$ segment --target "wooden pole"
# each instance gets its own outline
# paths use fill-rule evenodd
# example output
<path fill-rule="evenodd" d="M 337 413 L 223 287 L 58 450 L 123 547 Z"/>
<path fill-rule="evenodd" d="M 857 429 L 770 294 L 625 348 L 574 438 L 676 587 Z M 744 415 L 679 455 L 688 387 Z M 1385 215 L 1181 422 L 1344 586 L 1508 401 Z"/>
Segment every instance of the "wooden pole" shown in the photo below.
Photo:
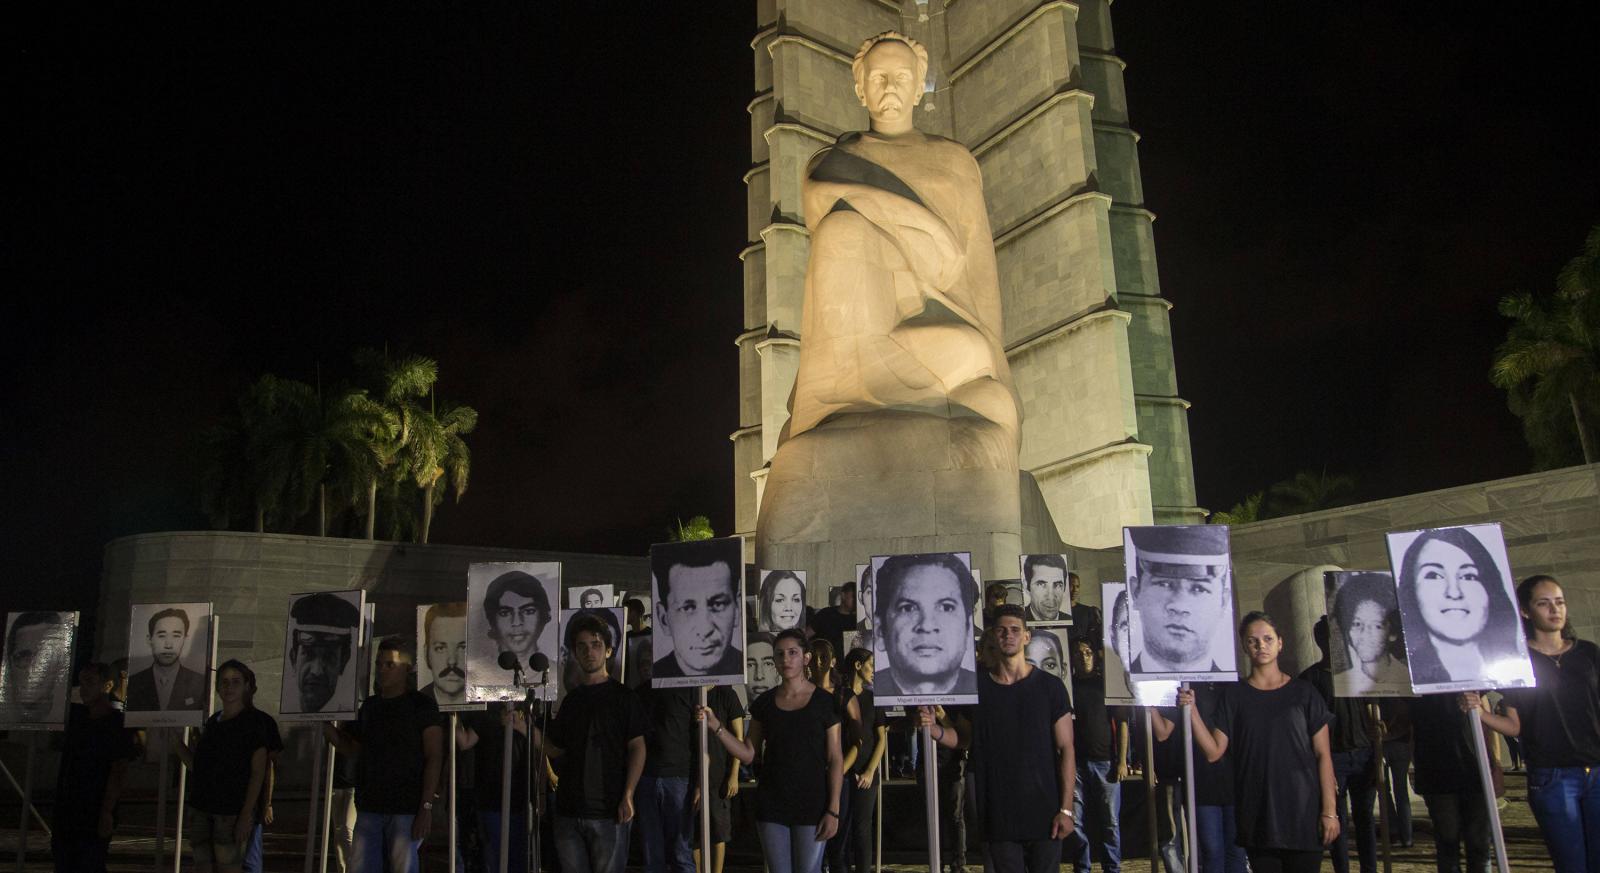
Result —
<path fill-rule="evenodd" d="M 1198 830 L 1194 775 L 1192 704 L 1181 707 L 1180 715 L 1183 721 L 1184 762 L 1185 766 L 1185 795 L 1187 815 L 1187 866 L 1190 873 L 1198 873 Z M 1188 691 L 1192 686 L 1184 682 L 1184 688 Z"/>
<path fill-rule="evenodd" d="M 178 781 L 177 806 L 175 817 L 173 873 L 180 873 L 181 867 L 183 832 L 185 817 L 186 793 L 188 768 L 180 760 Z M 183 743 L 187 744 L 190 729 L 186 726 L 180 729 Z"/>
<path fill-rule="evenodd" d="M 448 873 L 457 873 L 458 830 L 457 823 L 457 797 L 456 793 L 457 777 L 457 733 L 459 718 L 458 712 L 451 712 L 449 716 L 449 757 L 448 764 L 449 784 L 448 817 L 449 815 L 447 846 L 448 857 L 447 866 Z"/>
<path fill-rule="evenodd" d="M 886 754 L 881 757 L 878 777 L 876 785 L 875 834 L 874 873 L 881 873 L 882 867 L 882 855 L 883 805 L 883 785 L 889 774 L 888 755 Z"/>
<path fill-rule="evenodd" d="M 698 772 L 700 789 L 700 840 L 702 864 L 701 869 L 702 873 L 712 873 L 714 861 L 712 851 L 710 806 L 713 801 L 713 787 L 709 782 L 709 731 L 704 717 L 696 720 L 698 736 L 699 756 Z M 703 709 L 708 707 L 708 686 L 703 685 L 698 688 L 698 704 Z"/>
<path fill-rule="evenodd" d="M 1490 819 L 1491 834 L 1495 850 L 1499 873 L 1509 873 L 1507 854 L 1495 795 L 1490 767 L 1495 766 L 1494 761 L 1488 756 L 1482 728 L 1481 712 L 1477 707 L 1469 711 L 1475 747 L 1480 767 L 1481 781 Z"/>
<path fill-rule="evenodd" d="M 1391 826 L 1385 797 L 1388 792 L 1388 786 L 1385 777 L 1384 755 L 1385 727 L 1382 721 L 1378 705 L 1372 702 L 1368 707 L 1368 713 L 1374 727 L 1375 745 L 1375 772 L 1380 820 L 1380 834 L 1383 859 L 1384 873 L 1392 873 Z"/>
<path fill-rule="evenodd" d="M 925 804 L 927 819 L 927 833 L 930 873 L 937 873 L 941 868 L 941 852 L 938 778 L 937 773 L 936 748 L 931 727 L 921 728 L 921 739 L 925 788 Z"/>
<path fill-rule="evenodd" d="M 155 739 L 159 746 L 158 780 L 156 822 L 156 834 L 154 850 L 153 869 L 159 873 L 163 866 L 165 847 L 165 835 L 167 808 L 167 789 L 170 770 L 170 741 L 167 736 L 165 728 L 151 728 L 149 735 Z"/>
<path fill-rule="evenodd" d="M 332 829 L 333 799 L 335 775 L 337 767 L 337 748 L 331 744 L 327 746 L 327 765 L 323 777 L 323 811 L 321 841 L 319 856 L 319 873 L 327 873 L 330 840 Z M 341 804 L 340 815 L 346 817 L 345 804 Z"/>
<path fill-rule="evenodd" d="M 305 859 L 302 873 L 313 873 L 316 855 L 316 844 L 319 804 L 321 795 L 322 773 L 324 761 L 323 743 L 320 726 L 316 726 L 311 779 L 308 786 L 308 808 L 306 830 Z"/>
<path fill-rule="evenodd" d="M 1156 809 L 1157 791 L 1153 752 L 1153 739 L 1150 707 L 1143 707 L 1144 729 L 1144 760 L 1147 801 L 1147 819 L 1152 873 L 1158 870 L 1160 863 L 1159 834 Z"/>
<path fill-rule="evenodd" d="M 509 855 L 509 842 L 511 822 L 509 818 L 512 790 L 512 765 L 514 750 L 514 704 L 507 702 L 503 727 L 503 758 L 501 770 L 501 790 L 499 844 L 498 851 L 498 873 L 508 873 Z"/>

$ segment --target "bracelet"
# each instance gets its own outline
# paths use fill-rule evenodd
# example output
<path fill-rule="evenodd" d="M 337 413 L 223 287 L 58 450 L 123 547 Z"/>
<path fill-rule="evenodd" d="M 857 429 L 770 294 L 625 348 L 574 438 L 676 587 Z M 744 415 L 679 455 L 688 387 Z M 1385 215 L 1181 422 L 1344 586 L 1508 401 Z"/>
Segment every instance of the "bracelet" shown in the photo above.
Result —
<path fill-rule="evenodd" d="M 1319 817 L 1323 818 L 1337 821 L 1339 816 L 1332 814 L 1323 814 Z"/>
<path fill-rule="evenodd" d="M 939 735 L 934 738 L 936 743 L 941 742 L 945 735 L 945 730 L 942 725 L 938 725 L 939 731 Z"/>
<path fill-rule="evenodd" d="M 725 730 L 724 726 L 719 725 L 718 729 L 714 732 L 714 736 L 719 737 L 719 739 Z"/>
<path fill-rule="evenodd" d="M 838 819 L 839 817 L 838 813 L 832 810 L 825 810 L 825 815 Z"/>
<path fill-rule="evenodd" d="M 1074 814 L 1072 810 L 1065 808 L 1061 808 L 1058 813 L 1070 819 L 1074 819 Z"/>

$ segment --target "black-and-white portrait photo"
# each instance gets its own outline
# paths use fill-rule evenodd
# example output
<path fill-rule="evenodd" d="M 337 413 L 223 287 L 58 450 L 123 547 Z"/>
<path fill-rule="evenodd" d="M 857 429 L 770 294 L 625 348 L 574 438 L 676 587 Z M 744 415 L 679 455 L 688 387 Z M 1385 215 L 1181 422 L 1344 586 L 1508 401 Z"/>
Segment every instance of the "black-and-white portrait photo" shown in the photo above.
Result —
<path fill-rule="evenodd" d="M 1028 625 L 1028 640 L 1024 650 L 1025 661 L 1034 667 L 1052 675 L 1063 683 L 1070 704 L 1072 697 L 1072 665 L 1071 658 L 1076 657 L 1069 640 L 1068 626 L 1059 624 L 1040 626 Z"/>
<path fill-rule="evenodd" d="M 943 705 L 976 703 L 977 685 L 974 623 L 980 596 L 979 582 L 972 571 L 970 553 L 929 553 L 872 558 L 872 569 L 875 586 L 875 659 L 878 666 L 874 679 L 875 703 L 879 706 Z"/>
<path fill-rule="evenodd" d="M 614 605 L 615 590 L 613 585 L 609 584 L 576 586 L 568 590 L 567 608 L 595 608 L 610 607 Z"/>
<path fill-rule="evenodd" d="M 574 619 L 582 615 L 592 615 L 599 619 L 607 633 L 606 648 L 612 652 L 606 663 L 609 677 L 625 684 L 631 684 L 626 673 L 625 657 L 627 650 L 626 617 L 624 609 L 619 607 L 562 609 L 558 619 L 558 636 L 561 642 L 559 658 L 552 662 L 552 671 L 559 663 L 559 673 L 551 672 L 552 677 L 560 676 L 559 694 L 563 695 L 584 682 L 585 666 L 574 655 Z"/>
<path fill-rule="evenodd" d="M 1331 571 L 1323 574 L 1329 635 L 1329 658 L 1336 697 L 1389 697 L 1413 695 L 1407 663 L 1395 584 L 1391 573 L 1382 571 Z"/>
<path fill-rule="evenodd" d="M 780 570 L 761 570 L 757 598 L 757 630 L 774 635 L 783 630 L 794 628 L 803 628 L 806 622 L 806 573 L 802 571 Z"/>
<path fill-rule="evenodd" d="M 1529 686 L 1534 680 L 1513 588 L 1513 577 L 1499 524 L 1481 524 L 1387 534 L 1387 541 L 1392 571 L 1397 583 L 1397 596 L 1412 687 L 1419 694 Z"/>
<path fill-rule="evenodd" d="M 781 680 L 776 671 L 775 658 L 775 639 L 773 635 L 757 632 L 748 635 L 746 653 L 746 685 L 748 696 L 752 700 L 779 684 Z"/>
<path fill-rule="evenodd" d="M 652 598 L 655 603 L 653 687 L 664 688 L 706 685 L 736 685 L 745 682 L 745 623 L 743 619 L 743 540 L 740 536 L 687 542 L 659 544 L 651 546 Z"/>
<path fill-rule="evenodd" d="M 417 607 L 415 637 L 417 682 L 419 691 L 433 698 L 441 712 L 483 709 L 485 704 L 470 702 L 467 697 L 466 668 L 467 642 L 467 602 L 426 604 Z"/>
<path fill-rule="evenodd" d="M 175 603 L 171 604 L 136 604 L 132 606 L 128 636 L 128 677 L 125 723 L 130 726 L 199 726 L 203 722 L 210 692 L 208 673 L 211 652 L 210 625 L 211 603 Z"/>
<path fill-rule="evenodd" d="M 1071 602 L 1068 581 L 1067 555 L 1059 554 L 1020 555 L 1021 591 L 1029 625 L 1039 622 L 1071 622 Z"/>
<path fill-rule="evenodd" d="M 0 665 L 0 727 L 15 729 L 61 729 L 65 724 L 69 692 L 76 679 L 72 675 L 74 641 L 80 614 L 70 611 L 27 611 L 8 614 Z"/>
<path fill-rule="evenodd" d="M 290 595 L 280 701 L 280 720 L 305 721 L 353 718 L 358 707 L 362 668 L 358 655 L 363 624 L 365 593 L 360 589 Z"/>
<path fill-rule="evenodd" d="M 1108 604 L 1109 621 L 1105 622 L 1102 629 L 1104 658 L 1105 696 L 1107 703 L 1128 704 L 1151 706 L 1174 706 L 1180 682 L 1166 680 L 1154 680 L 1135 683 L 1126 666 L 1132 662 L 1131 613 L 1126 583 L 1102 583 L 1102 603 Z"/>
<path fill-rule="evenodd" d="M 1237 658 L 1233 620 L 1234 611 L 1228 529 L 1225 524 L 1125 527 L 1125 570 L 1130 598 L 1130 640 L 1133 649 L 1127 666 L 1136 681 L 1154 679 L 1189 681 L 1237 681 Z"/>
<path fill-rule="evenodd" d="M 556 675 L 558 648 L 557 628 L 561 567 L 557 562 L 525 563 L 475 563 L 468 566 L 467 679 L 468 699 L 474 702 L 521 700 L 538 677 L 532 670 L 534 655 L 543 654 L 549 663 L 550 676 Z M 536 689 L 539 699 L 554 700 L 556 683 L 548 682 Z M 501 667 L 502 654 L 515 663 L 516 669 Z"/>

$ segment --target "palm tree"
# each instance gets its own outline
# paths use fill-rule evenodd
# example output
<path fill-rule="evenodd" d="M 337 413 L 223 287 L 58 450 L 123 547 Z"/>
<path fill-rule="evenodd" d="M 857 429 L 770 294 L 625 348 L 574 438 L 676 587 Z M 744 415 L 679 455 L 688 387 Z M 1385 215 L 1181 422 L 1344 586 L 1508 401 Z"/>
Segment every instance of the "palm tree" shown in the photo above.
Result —
<path fill-rule="evenodd" d="M 1340 474 L 1329 475 L 1325 469 L 1319 473 L 1304 471 L 1297 473 L 1293 478 L 1279 482 L 1269 487 L 1265 503 L 1271 514 L 1262 513 L 1261 517 L 1271 517 L 1301 514 L 1346 505 L 1352 502 L 1355 490 L 1355 481 L 1351 476 Z"/>
<path fill-rule="evenodd" d="M 693 516 L 686 524 L 682 519 L 676 519 L 673 527 L 668 529 L 668 542 L 684 542 L 711 539 L 716 536 L 708 518 L 703 515 Z"/>
<path fill-rule="evenodd" d="M 1499 312 L 1513 321 L 1491 367 L 1491 382 L 1507 391 L 1510 408 L 1523 421 L 1525 434 L 1540 468 L 1559 467 L 1577 460 L 1572 445 L 1574 437 L 1583 463 L 1596 463 L 1600 455 L 1592 430 L 1600 419 L 1600 226 L 1591 229 L 1582 251 L 1558 275 L 1555 295 L 1536 296 L 1525 292 L 1505 296 L 1499 303 Z"/>
<path fill-rule="evenodd" d="M 1209 521 L 1213 524 L 1239 525 L 1256 521 L 1262 518 L 1261 514 L 1264 492 L 1259 491 L 1249 495 L 1242 501 L 1234 505 L 1231 510 L 1214 512 L 1210 517 Z"/>
<path fill-rule="evenodd" d="M 443 492 L 436 487 L 444 479 L 452 489 L 458 503 L 467 488 L 471 465 L 471 454 L 462 437 L 475 429 L 478 413 L 471 407 L 459 405 L 446 408 L 442 414 L 435 414 L 432 409 L 416 409 L 411 411 L 409 438 L 405 447 L 406 464 L 411 480 L 423 491 L 423 512 L 418 542 L 427 544 L 435 506 L 443 501 Z"/>
<path fill-rule="evenodd" d="M 360 349 L 353 356 L 367 389 L 366 394 L 380 407 L 382 424 L 362 431 L 362 441 L 372 461 L 365 471 L 367 491 L 366 512 L 366 539 L 374 539 L 378 509 L 379 486 L 387 479 L 397 478 L 405 472 L 402 460 L 417 413 L 421 411 L 414 401 L 429 394 L 438 375 L 437 361 L 419 356 L 391 359 L 387 353 L 369 349 Z"/>

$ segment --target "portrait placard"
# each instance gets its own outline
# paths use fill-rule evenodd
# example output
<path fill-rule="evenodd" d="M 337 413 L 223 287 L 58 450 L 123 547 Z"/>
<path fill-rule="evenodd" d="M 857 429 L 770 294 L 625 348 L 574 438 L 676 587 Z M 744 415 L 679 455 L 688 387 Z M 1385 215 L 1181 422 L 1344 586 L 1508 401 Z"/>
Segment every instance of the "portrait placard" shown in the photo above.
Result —
<path fill-rule="evenodd" d="M 466 682 L 469 702 L 524 700 L 530 688 L 534 688 L 536 699 L 554 700 L 556 683 L 547 681 L 534 687 L 541 677 L 531 668 L 534 656 L 542 653 L 548 660 L 548 676 L 558 676 L 556 659 L 558 655 L 557 618 L 562 566 L 557 562 L 494 562 L 468 565 L 467 651 Z M 514 657 L 519 669 L 507 669 L 500 666 L 502 652 Z"/>
<path fill-rule="evenodd" d="M 875 556 L 871 562 L 875 593 L 875 705 L 879 707 L 976 704 L 977 700 L 976 648 L 973 628 L 979 608 L 980 584 L 972 570 L 970 552 Z"/>
<path fill-rule="evenodd" d="M 757 632 L 748 635 L 746 653 L 746 673 L 745 686 L 749 700 L 753 700 L 779 684 L 781 680 L 776 670 L 775 649 L 775 639 L 773 635 Z"/>
<path fill-rule="evenodd" d="M 1071 658 L 1076 656 L 1069 638 L 1070 623 L 1053 622 L 1028 625 L 1028 641 L 1024 649 L 1024 658 L 1030 665 L 1051 675 L 1063 683 L 1070 706 L 1073 699 Z"/>
<path fill-rule="evenodd" d="M 211 603 L 171 603 L 167 604 L 136 604 L 132 605 L 128 635 L 128 677 L 125 722 L 129 727 L 199 726 L 203 723 L 211 691 L 209 673 L 212 645 L 210 629 Z"/>
<path fill-rule="evenodd" d="M 745 682 L 745 649 L 743 537 L 731 537 L 651 545 L 652 599 L 655 604 L 654 653 L 651 681 L 654 688 L 696 687 L 703 685 L 735 685 Z"/>
<path fill-rule="evenodd" d="M 416 608 L 416 626 L 415 633 L 417 680 L 419 691 L 433 698 L 442 713 L 485 709 L 487 704 L 471 702 L 467 697 L 466 668 L 467 644 L 467 602 L 423 604 Z"/>
<path fill-rule="evenodd" d="M 79 617 L 77 611 L 27 611 L 7 614 L 3 649 L 0 653 L 0 728 L 16 730 L 60 730 L 64 728 L 68 709 L 68 695 L 77 678 L 72 675 L 75 638 Z"/>
<path fill-rule="evenodd" d="M 1534 686 L 1534 677 L 1515 595 L 1513 578 L 1500 525 L 1493 523 L 1388 533 L 1387 544 L 1394 577 L 1412 687 L 1419 694 Z"/>
<path fill-rule="evenodd" d="M 607 662 L 607 670 L 611 679 L 627 684 L 626 667 L 627 639 L 625 610 L 619 607 L 564 609 L 560 611 L 558 622 L 559 655 L 552 667 L 559 665 L 559 671 L 550 675 L 560 677 L 558 695 L 563 696 L 583 681 L 583 666 L 574 655 L 574 620 L 581 615 L 592 615 L 602 623 L 609 640 L 611 655 Z"/>
<path fill-rule="evenodd" d="M 1130 613 L 1126 582 L 1102 583 L 1102 603 L 1109 606 L 1110 621 L 1105 622 L 1102 629 L 1104 658 L 1105 696 L 1107 704 L 1151 706 L 1175 706 L 1180 682 L 1166 680 L 1135 682 L 1126 667 L 1132 660 L 1131 650 Z"/>
<path fill-rule="evenodd" d="M 1132 647 L 1127 669 L 1137 683 L 1153 679 L 1187 681 L 1237 681 L 1237 653 L 1234 630 L 1234 606 L 1228 526 L 1221 524 L 1124 527 L 1125 570 L 1130 598 L 1130 639 Z"/>
<path fill-rule="evenodd" d="M 1020 555 L 1019 561 L 1022 601 L 1030 625 L 1041 622 L 1071 623 L 1071 603 L 1068 579 L 1068 556 L 1063 554 Z M 1009 590 L 1007 603 L 1012 602 Z"/>
<path fill-rule="evenodd" d="M 1335 697 L 1413 697 L 1395 585 L 1392 574 L 1386 571 L 1330 571 L 1323 574 L 1329 637 L 1329 658 Z"/>
<path fill-rule="evenodd" d="M 799 571 L 762 569 L 759 574 L 759 585 L 756 597 L 757 611 L 757 630 L 774 635 L 783 630 L 804 627 L 806 622 L 806 571 Z"/>
<path fill-rule="evenodd" d="M 304 593 L 290 595 L 282 672 L 279 720 L 284 721 L 322 721 L 354 718 L 359 705 L 363 668 L 361 653 L 365 592 L 361 589 Z"/>
<path fill-rule="evenodd" d="M 567 608 L 600 608 L 611 607 L 615 605 L 615 587 L 610 584 L 598 584 L 596 585 L 576 586 L 568 590 Z"/>

